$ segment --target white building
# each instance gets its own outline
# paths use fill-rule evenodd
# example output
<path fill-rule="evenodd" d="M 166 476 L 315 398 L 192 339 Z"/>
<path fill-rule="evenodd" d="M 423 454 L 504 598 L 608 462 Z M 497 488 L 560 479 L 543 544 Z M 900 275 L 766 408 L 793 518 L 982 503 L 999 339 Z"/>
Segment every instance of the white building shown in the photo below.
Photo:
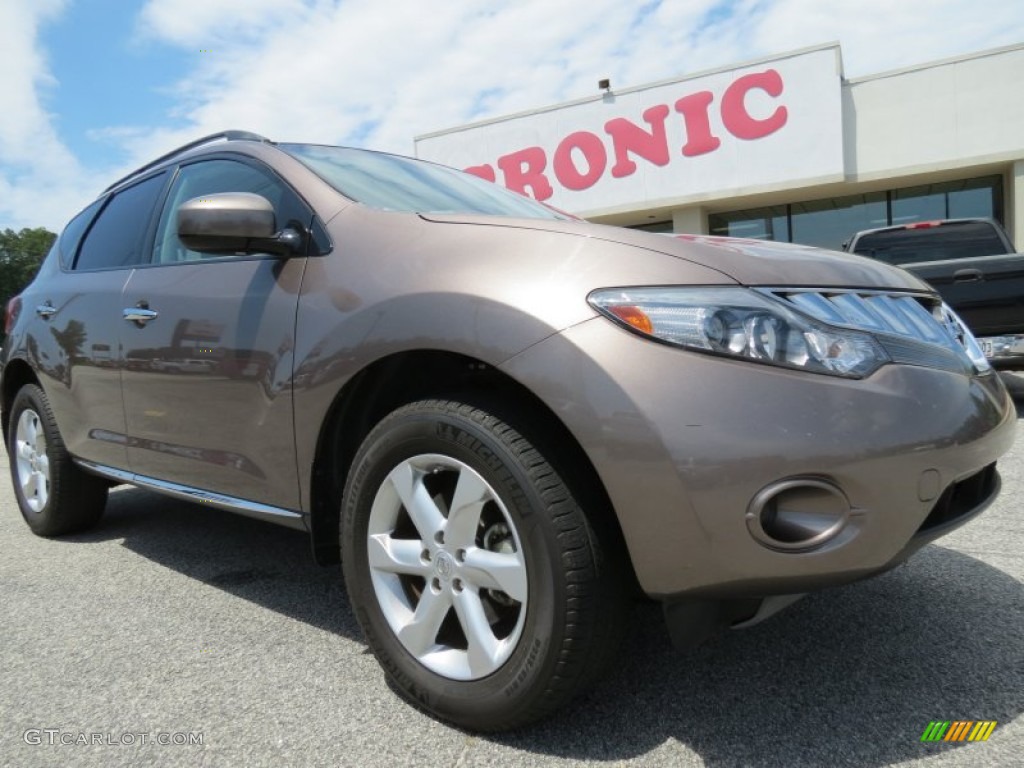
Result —
<path fill-rule="evenodd" d="M 1020 249 L 1024 241 L 1024 43 L 851 80 L 844 79 L 838 42 L 676 79 L 625 89 L 612 88 L 588 98 L 417 137 L 416 155 L 474 172 L 593 221 L 668 231 L 767 238 L 838 248 L 856 230 L 922 220 L 967 216 L 991 216 L 1004 223 Z"/>

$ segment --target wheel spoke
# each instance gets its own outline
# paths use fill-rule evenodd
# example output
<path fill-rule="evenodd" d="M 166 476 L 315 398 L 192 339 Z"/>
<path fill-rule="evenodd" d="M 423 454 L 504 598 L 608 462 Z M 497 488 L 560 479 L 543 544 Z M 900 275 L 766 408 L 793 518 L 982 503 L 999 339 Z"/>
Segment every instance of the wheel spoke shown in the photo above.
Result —
<path fill-rule="evenodd" d="M 422 563 L 421 554 L 424 548 L 422 542 L 415 540 L 394 539 L 388 534 L 376 534 L 368 537 L 368 555 L 371 568 L 391 573 L 417 575 L 426 576 L 431 570 L 429 565 Z"/>
<path fill-rule="evenodd" d="M 42 471 L 35 473 L 36 489 L 37 496 L 40 507 L 45 506 L 48 496 L 49 485 L 48 478 Z"/>
<path fill-rule="evenodd" d="M 23 477 L 22 484 L 22 491 L 26 499 L 31 501 L 36 497 L 38 490 L 38 472 L 30 471 Z"/>
<path fill-rule="evenodd" d="M 478 594 L 473 589 L 464 589 L 453 595 L 453 604 L 468 643 L 467 655 L 471 673 L 477 677 L 489 674 L 498 666 L 500 649 L 498 640 L 491 629 Z"/>
<path fill-rule="evenodd" d="M 23 424 L 25 440 L 34 446 L 37 442 L 38 432 L 37 425 L 38 423 L 31 412 L 25 412 L 22 417 L 22 424 Z"/>
<path fill-rule="evenodd" d="M 413 655 L 419 657 L 429 652 L 436 643 L 437 634 L 451 606 L 451 596 L 446 590 L 436 594 L 429 587 L 424 590 L 411 620 L 398 631 L 398 638 Z"/>
<path fill-rule="evenodd" d="M 519 552 L 507 553 L 494 552 L 478 548 L 467 549 L 463 570 L 466 579 L 478 587 L 501 590 L 518 602 L 525 602 L 527 595 L 527 577 L 525 565 Z"/>
<path fill-rule="evenodd" d="M 31 459 L 33 451 L 28 442 L 19 440 L 17 443 L 17 453 L 18 457 L 27 461 Z"/>
<path fill-rule="evenodd" d="M 445 519 L 422 482 L 422 472 L 413 467 L 409 462 L 403 462 L 390 473 L 389 478 L 417 530 L 424 541 L 431 541 L 436 533 L 444 528 Z"/>
<path fill-rule="evenodd" d="M 481 513 L 485 504 L 492 497 L 489 488 L 476 473 L 464 468 L 460 473 L 451 504 L 445 536 L 447 544 L 454 546 L 471 546 L 475 540 Z"/>

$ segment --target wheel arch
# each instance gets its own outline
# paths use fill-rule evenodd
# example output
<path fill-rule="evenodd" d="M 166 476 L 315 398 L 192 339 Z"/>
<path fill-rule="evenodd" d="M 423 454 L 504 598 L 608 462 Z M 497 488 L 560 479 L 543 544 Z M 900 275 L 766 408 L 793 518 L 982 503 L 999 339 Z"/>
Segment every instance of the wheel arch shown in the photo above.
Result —
<path fill-rule="evenodd" d="M 26 384 L 35 384 L 41 387 L 40 381 L 26 361 L 19 358 L 7 362 L 3 368 L 2 389 L 0 393 L 0 425 L 5 436 L 8 434 L 11 407 L 19 390 Z"/>
<path fill-rule="evenodd" d="M 310 525 L 314 554 L 320 564 L 340 562 L 338 514 L 344 483 L 357 449 L 375 424 L 394 409 L 416 400 L 434 398 L 459 400 L 485 409 L 509 423 L 544 451 L 551 463 L 574 490 L 600 536 L 629 562 L 628 553 L 616 514 L 599 475 L 576 439 L 557 414 L 525 386 L 488 363 L 461 354 L 439 351 L 402 352 L 378 360 L 351 378 L 336 396 L 321 429 L 311 474 Z M 631 562 L 629 572 L 635 581 Z"/>

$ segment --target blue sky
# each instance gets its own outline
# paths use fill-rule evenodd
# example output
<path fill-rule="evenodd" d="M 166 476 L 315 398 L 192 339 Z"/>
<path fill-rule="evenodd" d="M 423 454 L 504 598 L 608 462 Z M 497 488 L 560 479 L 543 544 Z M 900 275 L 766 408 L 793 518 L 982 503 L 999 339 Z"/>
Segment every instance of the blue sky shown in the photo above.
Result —
<path fill-rule="evenodd" d="M 990 0 L 984 4 L 959 0 L 448 0 L 432 4 L 417 0 L 0 0 L 0 211 L 0 229 L 42 225 L 55 230 L 118 175 L 189 139 L 227 127 L 250 129 L 274 138 L 350 144 L 411 153 L 413 136 L 468 122 L 590 95 L 600 77 L 611 77 L 614 87 L 632 86 L 837 40 L 841 43 L 846 77 L 855 77 L 1024 41 L 1024 4 L 1017 0 Z"/>
<path fill-rule="evenodd" d="M 52 22 L 42 25 L 39 32 L 40 47 L 46 52 L 55 83 L 44 92 L 44 105 L 54 114 L 58 130 L 68 148 L 89 165 L 100 167 L 115 164 L 122 158 L 115 143 L 95 140 L 92 135 L 110 125 L 157 124 L 174 108 L 175 97 L 168 87 L 186 74 L 190 66 L 189 53 L 166 45 L 143 42 L 136 34 L 137 16 L 142 4 L 123 0 L 89 0 L 68 4 L 65 12 Z M 197 47 L 195 58 L 202 56 Z"/>

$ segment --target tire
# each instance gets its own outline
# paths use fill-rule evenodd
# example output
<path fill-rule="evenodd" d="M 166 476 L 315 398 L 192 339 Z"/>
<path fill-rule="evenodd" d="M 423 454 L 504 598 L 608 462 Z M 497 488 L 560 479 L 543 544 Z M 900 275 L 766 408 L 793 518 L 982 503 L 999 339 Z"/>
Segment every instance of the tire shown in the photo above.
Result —
<path fill-rule="evenodd" d="M 46 396 L 39 386 L 29 383 L 19 390 L 12 403 L 7 440 L 12 480 L 19 508 L 27 524 L 36 535 L 51 537 L 82 531 L 95 525 L 102 516 L 106 502 L 108 486 L 105 481 L 87 473 L 74 464 L 64 445 Z"/>
<path fill-rule="evenodd" d="M 370 432 L 355 456 L 342 501 L 341 538 L 343 571 L 350 600 L 369 645 L 396 690 L 413 705 L 445 720 L 477 732 L 518 728 L 551 713 L 600 676 L 616 650 L 624 623 L 627 588 L 610 546 L 604 549 L 571 489 L 536 446 L 506 422 L 480 408 L 457 402 L 433 400 L 411 403 L 391 413 Z"/>

